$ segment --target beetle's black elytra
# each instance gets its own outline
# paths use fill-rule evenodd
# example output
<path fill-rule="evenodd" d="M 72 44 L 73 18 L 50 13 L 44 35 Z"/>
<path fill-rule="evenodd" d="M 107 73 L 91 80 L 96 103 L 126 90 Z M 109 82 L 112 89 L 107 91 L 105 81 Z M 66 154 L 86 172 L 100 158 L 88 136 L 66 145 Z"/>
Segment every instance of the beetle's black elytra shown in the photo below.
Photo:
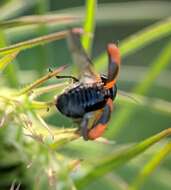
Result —
<path fill-rule="evenodd" d="M 113 100 L 115 98 L 117 90 L 116 85 L 112 86 L 114 87 L 110 89 L 105 89 L 104 87 L 104 83 L 96 83 L 92 84 L 80 84 L 77 86 L 68 90 L 59 96 L 58 97 L 56 102 L 56 106 L 61 113 L 69 117 L 76 118 L 82 118 L 85 113 L 97 110 L 103 108 L 106 103 L 107 99 L 110 98 Z M 102 78 L 102 82 L 106 79 Z"/>

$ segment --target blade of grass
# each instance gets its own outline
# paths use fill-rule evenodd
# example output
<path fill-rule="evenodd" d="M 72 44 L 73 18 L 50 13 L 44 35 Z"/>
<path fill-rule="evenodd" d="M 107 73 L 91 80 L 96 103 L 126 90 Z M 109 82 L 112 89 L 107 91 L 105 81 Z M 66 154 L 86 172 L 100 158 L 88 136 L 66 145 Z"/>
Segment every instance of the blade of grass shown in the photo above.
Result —
<path fill-rule="evenodd" d="M 167 67 L 170 62 L 171 58 L 170 50 L 171 48 L 171 42 L 169 42 L 163 49 L 162 51 L 156 59 L 152 64 L 149 69 L 149 70 L 144 78 L 144 80 L 133 89 L 133 93 L 143 94 L 144 95 L 148 91 L 150 87 L 161 72 L 163 70 Z M 112 128 L 110 128 L 109 135 L 110 136 L 116 135 L 125 125 L 124 125 L 134 112 L 136 107 L 135 105 L 129 105 L 127 106 L 126 106 L 118 112 L 115 116 L 115 118 L 112 118 L 111 123 L 115 124 L 116 125 Z"/>
<path fill-rule="evenodd" d="M 149 68 L 147 66 L 133 65 L 123 65 L 122 63 L 121 75 L 119 76 L 119 80 L 121 83 L 125 83 L 136 84 L 143 80 L 143 78 L 147 72 Z M 169 69 L 162 71 L 161 75 L 157 78 L 156 78 L 155 82 L 155 86 L 158 87 L 166 88 L 167 89 L 171 89 L 170 80 L 171 82 L 171 73 Z"/>
<path fill-rule="evenodd" d="M 37 47 L 37 57 L 36 55 L 37 60 L 37 64 L 35 65 L 35 69 L 38 71 L 39 75 L 42 75 L 44 70 L 49 66 L 47 65 L 51 65 L 51 57 L 53 57 L 54 56 L 49 54 L 51 54 L 50 47 L 46 45 L 42 46 Z M 36 7 L 36 14 L 41 15 L 46 14 L 49 8 L 49 5 L 48 0 L 38 0 L 38 3 Z M 41 36 L 47 33 L 49 33 L 48 32 L 47 28 L 45 24 L 39 24 L 37 29 L 38 31 L 38 36 Z M 41 68 L 43 69 L 40 69 Z"/>
<path fill-rule="evenodd" d="M 51 78 L 58 75 L 58 74 L 64 70 L 67 66 L 68 65 L 63 65 L 65 66 L 62 66 L 55 70 L 51 72 L 50 72 L 44 76 L 34 82 L 30 85 L 22 89 L 21 90 L 21 91 L 16 94 L 18 96 L 29 93 L 35 88 L 39 86 L 46 81 Z"/>
<path fill-rule="evenodd" d="M 0 27 L 7 28 L 22 26 L 28 25 L 43 24 L 55 24 L 70 22 L 75 21 L 79 19 L 79 17 L 65 14 L 67 15 L 60 14 L 62 15 L 52 14 L 47 14 L 49 15 L 43 14 L 45 15 L 37 15 L 25 16 L 18 18 L 10 20 L 5 21 L 1 21 L 0 23 Z"/>
<path fill-rule="evenodd" d="M 161 38 L 161 37 L 169 35 L 171 32 L 171 28 L 170 30 L 171 24 L 171 18 L 169 18 L 165 20 L 154 24 L 148 27 L 136 34 L 136 36 L 133 35 L 126 39 L 122 41 L 121 46 L 121 54 L 125 56 L 129 54 L 134 52 L 134 51 L 139 49 L 152 42 Z"/>
<path fill-rule="evenodd" d="M 92 36 L 90 35 L 93 35 L 95 27 L 95 17 L 97 2 L 96 0 L 87 0 L 86 3 L 86 16 L 84 24 L 84 30 L 85 34 L 82 37 L 82 42 L 83 46 L 88 53 L 89 54 L 90 54 L 92 46 Z"/>
<path fill-rule="evenodd" d="M 167 157 L 169 153 L 170 155 L 171 149 L 171 142 L 167 144 L 160 150 L 158 151 L 157 152 L 152 158 L 143 168 L 135 178 L 133 182 L 128 189 L 129 190 L 136 190 L 140 189 L 140 188 L 144 182 L 150 175 L 161 163 L 166 157 L 166 155 Z"/>
<path fill-rule="evenodd" d="M 10 1 L 6 1 L 8 2 L 4 4 L 4 5 L 0 7 L 0 20 L 3 20 L 13 18 L 18 15 L 19 15 L 26 10 L 27 10 L 35 5 L 38 2 L 35 0 L 12 0 Z"/>
<path fill-rule="evenodd" d="M 68 18 L 71 16 L 67 16 L 69 17 L 60 21 L 57 21 L 58 20 L 56 17 L 56 21 L 54 21 L 53 23 L 53 17 L 51 20 L 50 18 L 48 19 L 44 17 L 46 15 L 42 16 L 42 19 L 44 19 L 45 23 L 42 22 L 41 19 L 37 18 L 35 19 L 38 19 L 36 24 L 24 24 L 24 22 L 28 22 L 26 21 L 23 22 L 24 25 L 23 26 L 15 27 L 8 28 L 4 30 L 8 40 L 16 42 L 22 39 L 30 38 L 36 36 L 38 36 L 37 30 L 38 26 L 38 24 L 42 24 L 46 24 L 47 30 L 48 28 L 48 33 L 51 33 L 60 31 L 65 29 L 77 27 L 81 27 L 82 22 L 79 17 L 75 18 Z M 48 22 L 49 20 L 49 24 Z"/>
<path fill-rule="evenodd" d="M 5 71 L 5 78 L 8 83 L 11 87 L 17 87 L 19 83 L 17 72 L 18 72 L 17 67 L 16 60 L 13 60 L 13 63 L 15 64 L 9 64 L 8 66 L 6 61 L 6 63 L 7 67 Z M 0 29 L 0 47 L 2 47 L 2 48 L 8 44 L 6 43 L 8 43 L 3 29 Z M 7 57 L 3 59 L 5 65 L 5 60 L 7 61 Z M 13 55 L 13 52 L 12 53 Z M 12 59 L 11 60 L 12 62 Z"/>
<path fill-rule="evenodd" d="M 107 25 L 111 23 L 125 23 L 130 22 L 139 23 L 149 21 L 156 21 L 160 19 L 164 19 L 170 16 L 171 7 L 171 3 L 167 1 L 152 1 L 148 0 L 150 1 L 138 1 L 120 2 L 104 3 L 100 3 L 98 4 L 98 8 L 96 20 L 96 23 L 100 25 Z M 84 10 L 85 10 L 84 6 L 80 6 L 82 7 L 74 7 L 61 10 L 57 11 L 53 11 L 56 13 L 67 13 L 74 15 L 78 15 L 82 17 L 84 17 Z"/>
<path fill-rule="evenodd" d="M 121 106 L 125 106 L 127 104 L 132 104 L 137 107 L 138 106 L 144 106 L 148 108 L 149 109 L 150 109 L 166 114 L 170 116 L 171 114 L 171 102 L 166 101 L 161 99 L 155 98 L 150 98 L 145 96 L 141 96 L 134 93 L 125 93 L 127 94 L 130 96 L 128 97 L 120 95 L 117 99 L 118 102 L 116 103 L 123 105 Z M 131 100 L 129 97 L 134 97 L 134 99 L 131 98 Z"/>
<path fill-rule="evenodd" d="M 108 182 L 113 189 L 122 190 L 126 190 L 128 186 L 127 182 L 119 176 L 116 174 L 115 175 L 112 171 L 112 173 L 105 176 L 105 180 L 107 184 Z"/>
<path fill-rule="evenodd" d="M 10 54 L 5 56 L 0 59 L 0 71 L 3 71 L 8 64 L 12 62 L 10 61 L 13 61 L 16 57 L 18 55 L 19 51 L 15 51 Z"/>
<path fill-rule="evenodd" d="M 162 38 L 162 37 L 169 36 L 167 35 L 171 34 L 171 18 L 168 18 L 168 19 L 156 23 L 130 36 L 119 43 L 119 48 L 121 52 L 122 57 L 124 57 L 153 42 Z M 95 60 L 95 64 L 97 69 L 100 70 L 105 70 L 103 69 L 107 66 L 103 63 L 105 63 L 107 59 L 107 57 L 106 53 L 104 53 Z"/>
<path fill-rule="evenodd" d="M 162 2 L 145 2 L 147 3 L 139 2 L 129 2 L 129 7 L 126 3 L 99 4 L 98 9 L 97 16 L 97 20 L 96 18 L 97 23 L 104 24 L 100 22 L 102 22 L 106 23 L 117 22 L 117 23 L 123 21 L 125 22 L 130 21 L 138 22 L 138 23 L 144 19 L 147 20 L 154 20 L 162 18 L 164 18 L 170 14 L 166 14 L 166 13 L 170 12 L 168 7 L 170 7 L 170 3 Z M 78 26 L 78 25 L 82 24 L 84 15 L 84 7 L 78 7 L 76 8 L 68 9 L 54 12 L 53 15 L 58 14 L 72 14 L 73 17 L 76 17 L 80 19 L 78 21 L 68 21 L 68 23 L 64 24 L 65 28 L 69 26 L 70 27 Z M 26 36 L 30 36 L 30 34 L 35 34 L 35 27 L 31 26 L 26 28 L 24 27 L 9 29 L 5 30 L 7 35 L 10 40 L 15 40 L 19 36 L 23 35 Z M 52 25 L 48 25 L 48 29 L 50 29 L 53 31 L 58 28 L 59 28 L 58 23 Z M 148 15 L 148 11 L 145 15 L 144 13 L 147 8 L 152 9 L 154 9 L 152 14 Z M 154 14 L 154 11 L 157 11 L 155 10 L 159 10 L 155 13 L 158 14 L 155 18 Z M 135 15 L 133 14 L 135 9 L 137 10 Z M 164 36 L 166 31 L 162 31 L 164 32 L 164 33 L 160 35 Z M 52 11 L 50 14 L 52 15 Z M 122 13 L 124 12 L 125 14 Z"/>
<path fill-rule="evenodd" d="M 46 14 L 46 13 L 49 9 L 49 5 L 50 7 L 49 2 L 48 0 L 37 0 L 36 13 L 40 15 Z"/>
<path fill-rule="evenodd" d="M 168 136 L 171 135 L 171 128 L 169 128 L 137 144 L 132 146 L 133 147 L 127 148 L 128 149 L 122 151 L 118 154 L 115 153 L 100 159 L 100 161 L 84 176 L 79 179 L 75 180 L 75 183 L 78 189 L 82 189 L 84 187 L 88 184 L 92 182 L 97 178 L 104 175 L 109 172 L 116 168 L 125 164 L 129 161 L 137 156 L 142 153 L 156 143 Z"/>
<path fill-rule="evenodd" d="M 62 89 L 68 85 L 68 82 L 63 82 L 61 83 L 60 83 L 49 85 L 45 87 L 36 88 L 34 91 L 34 92 L 31 96 L 32 99 L 34 99 L 39 96 L 46 93 L 51 93 L 49 92 L 55 91 L 55 93 L 58 89 L 62 90 L 60 89 L 62 86 Z"/>
<path fill-rule="evenodd" d="M 45 35 L 40 37 L 25 41 L 9 46 L 2 48 L 0 48 L 0 54 L 1 56 L 4 55 L 8 54 L 16 50 L 21 50 L 19 51 L 34 47 L 35 46 L 41 45 L 44 44 L 57 40 L 64 38 L 68 33 L 69 32 L 65 30 L 65 31 L 58 32 L 47 35 Z"/>

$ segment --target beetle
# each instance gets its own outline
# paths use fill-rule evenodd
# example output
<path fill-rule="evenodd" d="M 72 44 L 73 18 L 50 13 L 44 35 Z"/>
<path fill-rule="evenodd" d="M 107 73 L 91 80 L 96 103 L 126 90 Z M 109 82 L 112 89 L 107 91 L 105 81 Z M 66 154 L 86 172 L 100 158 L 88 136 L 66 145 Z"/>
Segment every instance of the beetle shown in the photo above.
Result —
<path fill-rule="evenodd" d="M 108 71 L 107 75 L 101 75 L 95 72 L 93 67 L 92 62 L 82 46 L 80 40 L 80 33 L 79 29 L 73 29 L 69 31 L 68 39 L 69 47 L 72 53 L 74 60 L 77 64 L 80 71 L 78 78 L 71 76 L 57 76 L 57 78 L 73 78 L 73 84 L 67 89 L 57 97 L 55 103 L 58 110 L 64 115 L 68 117 L 73 119 L 79 123 L 80 127 L 80 133 L 84 140 L 94 140 L 99 137 L 102 136 L 107 127 L 107 124 L 110 119 L 111 113 L 113 109 L 113 100 L 115 99 L 117 92 L 116 80 L 119 72 L 120 62 L 120 53 L 118 48 L 116 44 L 110 42 L 107 46 L 108 62 Z"/>

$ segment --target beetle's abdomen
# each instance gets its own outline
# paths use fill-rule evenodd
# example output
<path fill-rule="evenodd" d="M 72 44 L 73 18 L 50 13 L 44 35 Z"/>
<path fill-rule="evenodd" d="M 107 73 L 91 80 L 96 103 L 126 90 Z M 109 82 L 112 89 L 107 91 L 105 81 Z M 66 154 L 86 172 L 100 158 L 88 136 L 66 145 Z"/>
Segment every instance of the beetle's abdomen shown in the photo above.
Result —
<path fill-rule="evenodd" d="M 88 112 L 97 110 L 103 108 L 106 102 L 108 97 L 110 97 L 110 90 L 108 90 L 104 89 L 103 85 L 91 85 L 93 86 L 80 85 L 75 88 L 71 89 L 64 93 L 60 95 L 57 99 L 56 106 L 61 113 L 69 117 L 76 118 L 81 118 L 84 114 Z"/>

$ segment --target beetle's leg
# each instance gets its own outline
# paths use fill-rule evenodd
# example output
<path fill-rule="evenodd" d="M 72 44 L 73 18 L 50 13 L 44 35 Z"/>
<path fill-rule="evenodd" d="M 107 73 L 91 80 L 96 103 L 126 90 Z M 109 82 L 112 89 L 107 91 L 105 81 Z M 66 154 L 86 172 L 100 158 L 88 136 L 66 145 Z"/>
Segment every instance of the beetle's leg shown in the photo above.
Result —
<path fill-rule="evenodd" d="M 81 122 L 81 136 L 85 139 L 83 140 L 88 140 L 88 124 L 90 116 L 90 114 L 88 113 L 86 114 L 85 114 Z"/>
<path fill-rule="evenodd" d="M 107 49 L 109 62 L 108 69 L 108 78 L 107 82 L 105 86 L 107 88 L 111 88 L 115 85 L 117 76 L 119 71 L 120 59 L 120 53 L 118 47 L 114 44 L 110 43 L 112 44 L 108 44 Z"/>
<path fill-rule="evenodd" d="M 78 82 L 79 81 L 76 77 L 72 76 L 68 75 L 70 76 L 66 75 L 66 76 L 61 75 L 63 76 L 58 76 L 58 75 L 55 77 L 59 79 L 64 78 L 69 78 L 73 79 L 74 82 Z M 51 74 L 53 71 L 54 70 L 50 67 L 49 66 L 48 70 Z"/>
<path fill-rule="evenodd" d="M 113 103 L 111 98 L 109 98 L 104 108 L 103 109 L 103 113 L 102 111 L 101 115 L 97 121 L 91 129 L 89 130 L 88 135 L 88 139 L 93 140 L 101 136 L 102 136 L 102 135 L 107 127 L 107 124 L 110 118 L 113 107 Z"/>
<path fill-rule="evenodd" d="M 59 79 L 62 78 L 69 78 L 73 79 L 74 82 L 78 82 L 79 81 L 76 77 L 72 76 L 57 76 L 55 77 Z"/>

